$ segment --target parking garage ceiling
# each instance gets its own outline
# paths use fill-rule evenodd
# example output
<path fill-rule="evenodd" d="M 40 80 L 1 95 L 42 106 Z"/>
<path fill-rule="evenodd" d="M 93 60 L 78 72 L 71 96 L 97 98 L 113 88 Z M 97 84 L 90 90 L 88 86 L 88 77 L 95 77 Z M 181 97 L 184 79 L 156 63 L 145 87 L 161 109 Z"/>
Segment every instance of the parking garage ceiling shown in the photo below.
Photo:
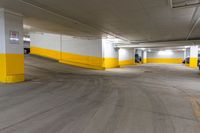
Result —
<path fill-rule="evenodd" d="M 9 10 L 20 13 L 24 15 L 24 26 L 27 31 L 45 31 L 85 37 L 91 36 L 94 37 L 100 37 L 107 34 L 114 35 L 131 42 L 150 42 L 176 40 L 181 40 L 200 39 L 200 26 L 199 22 L 200 18 L 200 10 L 198 6 L 199 2 L 198 0 L 150 0 L 0 0 L 0 6 Z M 181 6 L 181 8 L 173 8 L 173 7 Z M 195 6 L 187 6 L 193 4 Z"/>

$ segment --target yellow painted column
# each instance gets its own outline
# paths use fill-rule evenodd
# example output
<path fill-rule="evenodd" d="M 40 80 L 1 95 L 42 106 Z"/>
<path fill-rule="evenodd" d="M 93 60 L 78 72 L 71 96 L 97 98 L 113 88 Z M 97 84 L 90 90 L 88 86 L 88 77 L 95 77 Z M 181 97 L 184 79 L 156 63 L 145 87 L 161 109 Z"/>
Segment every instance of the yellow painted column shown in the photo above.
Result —
<path fill-rule="evenodd" d="M 190 60 L 189 67 L 193 68 L 197 68 L 198 66 L 198 46 L 191 46 L 190 49 Z"/>
<path fill-rule="evenodd" d="M 23 45 L 23 19 L 21 15 L 8 11 L 4 9 L 0 9 L 0 37 L 1 35 L 0 44 L 0 82 L 7 83 L 14 83 L 24 81 L 24 64 Z"/>

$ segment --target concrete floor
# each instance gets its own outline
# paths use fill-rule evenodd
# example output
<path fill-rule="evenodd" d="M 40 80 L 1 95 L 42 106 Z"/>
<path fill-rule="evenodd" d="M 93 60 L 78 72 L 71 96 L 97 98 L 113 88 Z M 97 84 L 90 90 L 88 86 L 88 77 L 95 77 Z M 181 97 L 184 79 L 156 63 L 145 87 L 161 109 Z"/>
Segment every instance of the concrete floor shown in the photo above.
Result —
<path fill-rule="evenodd" d="M 0 133 L 200 133 L 200 76 L 198 70 L 188 68 L 181 65 L 159 65 L 151 64 L 114 69 L 106 71 L 97 71 L 71 67 L 53 61 L 32 56 L 26 57 L 26 75 L 27 81 L 19 84 L 0 84 Z"/>

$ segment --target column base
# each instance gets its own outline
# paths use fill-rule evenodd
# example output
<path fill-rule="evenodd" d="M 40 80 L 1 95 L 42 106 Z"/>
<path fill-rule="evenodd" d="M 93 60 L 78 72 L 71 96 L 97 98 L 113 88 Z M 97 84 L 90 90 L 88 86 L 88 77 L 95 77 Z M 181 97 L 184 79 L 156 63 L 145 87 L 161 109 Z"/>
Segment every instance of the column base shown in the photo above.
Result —
<path fill-rule="evenodd" d="M 122 66 L 134 65 L 134 64 L 133 60 L 122 60 L 124 61 L 119 61 L 119 65 Z"/>
<path fill-rule="evenodd" d="M 190 60 L 189 67 L 193 68 L 197 68 L 198 66 L 198 58 L 190 58 Z"/>
<path fill-rule="evenodd" d="M 23 82 L 25 79 L 24 75 L 16 75 L 2 76 L 0 74 L 0 82 L 5 83 L 14 83 Z"/>
<path fill-rule="evenodd" d="M 105 69 L 115 68 L 119 68 L 120 67 L 119 62 L 120 61 L 116 58 L 104 58 L 104 62 L 103 67 L 107 68 Z"/>
<path fill-rule="evenodd" d="M 147 58 L 143 59 L 143 64 L 146 64 L 147 63 L 147 59 L 145 59 Z"/>

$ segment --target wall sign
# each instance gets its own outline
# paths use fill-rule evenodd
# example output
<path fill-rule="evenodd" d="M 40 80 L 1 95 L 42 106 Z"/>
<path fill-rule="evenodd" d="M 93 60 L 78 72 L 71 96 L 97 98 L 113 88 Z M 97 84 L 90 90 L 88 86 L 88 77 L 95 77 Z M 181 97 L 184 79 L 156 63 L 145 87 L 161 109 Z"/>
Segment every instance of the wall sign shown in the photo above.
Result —
<path fill-rule="evenodd" d="M 19 39 L 20 41 L 19 36 L 19 32 L 15 31 L 10 31 L 10 44 L 19 44 Z"/>

